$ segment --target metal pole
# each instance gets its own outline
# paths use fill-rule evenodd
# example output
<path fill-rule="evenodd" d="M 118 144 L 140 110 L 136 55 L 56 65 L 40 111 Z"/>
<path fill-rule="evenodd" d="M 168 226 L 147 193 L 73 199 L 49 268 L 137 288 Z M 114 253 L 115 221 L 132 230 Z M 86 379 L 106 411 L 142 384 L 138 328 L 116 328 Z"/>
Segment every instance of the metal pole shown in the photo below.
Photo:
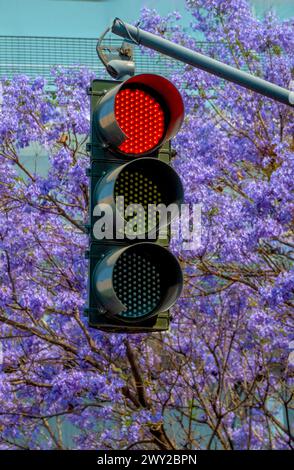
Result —
<path fill-rule="evenodd" d="M 115 17 L 111 29 L 113 33 L 137 44 L 140 44 L 182 62 L 186 63 L 244 87 L 280 102 L 293 107 L 294 105 L 294 93 L 286 89 L 245 72 L 196 52 L 134 26 L 128 24 Z"/>

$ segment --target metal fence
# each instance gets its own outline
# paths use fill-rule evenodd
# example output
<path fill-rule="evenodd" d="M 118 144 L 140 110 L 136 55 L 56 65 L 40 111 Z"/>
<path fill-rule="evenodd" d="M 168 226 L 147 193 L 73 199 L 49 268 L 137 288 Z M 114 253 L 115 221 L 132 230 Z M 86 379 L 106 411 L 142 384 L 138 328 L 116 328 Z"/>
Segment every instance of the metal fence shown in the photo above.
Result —
<path fill-rule="evenodd" d="M 65 38 L 43 37 L 0 36 L 0 77 L 4 76 L 10 78 L 14 75 L 19 74 L 24 74 L 31 77 L 35 77 L 40 75 L 46 78 L 49 83 L 52 79 L 50 71 L 54 66 L 62 66 L 65 68 L 70 68 L 78 66 L 84 66 L 95 72 L 99 76 L 106 76 L 105 70 L 96 53 L 96 39 L 88 38 Z M 134 52 L 137 72 L 142 72 L 147 70 L 154 73 L 167 74 L 169 70 L 171 61 L 167 58 L 157 56 L 152 58 L 146 54 L 142 54 L 139 48 L 135 48 Z M 122 40 L 118 38 L 107 42 L 107 46 L 118 47 L 122 44 Z"/>
<path fill-rule="evenodd" d="M 51 69 L 57 66 L 62 66 L 66 68 L 70 68 L 80 66 L 86 67 L 95 72 L 98 77 L 104 77 L 108 76 L 96 53 L 96 45 L 97 39 L 92 38 L 44 37 L 12 36 L 0 36 L 0 77 L 12 78 L 15 74 L 24 74 L 30 77 L 43 76 L 47 80 L 49 84 L 52 82 Z M 146 54 L 140 47 L 134 47 L 134 55 L 136 67 L 136 73 L 140 73 L 144 72 L 157 73 L 164 76 L 169 76 L 172 70 L 181 69 L 184 65 L 158 53 Z M 217 43 L 203 42 L 200 41 L 195 43 L 196 49 L 211 56 L 217 57 L 217 49 L 221 45 Z M 105 46 L 114 47 L 120 47 L 122 40 L 119 38 L 113 38 L 105 42 Z"/>

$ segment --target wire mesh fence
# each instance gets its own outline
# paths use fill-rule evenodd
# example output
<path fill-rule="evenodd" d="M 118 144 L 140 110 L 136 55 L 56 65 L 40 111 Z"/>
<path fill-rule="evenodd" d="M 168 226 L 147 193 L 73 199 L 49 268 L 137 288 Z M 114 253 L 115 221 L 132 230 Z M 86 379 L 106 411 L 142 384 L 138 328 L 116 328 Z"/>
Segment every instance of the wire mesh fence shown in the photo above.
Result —
<path fill-rule="evenodd" d="M 32 78 L 42 76 L 47 80 L 48 84 L 52 84 L 52 78 L 51 71 L 53 67 L 60 66 L 70 69 L 80 66 L 88 68 L 96 73 L 97 77 L 109 77 L 102 64 L 98 58 L 96 52 L 96 47 L 97 39 L 93 38 L 43 37 L 13 36 L 0 36 L 0 77 L 12 78 L 16 74 L 24 74 Z M 154 73 L 169 77 L 171 72 L 183 68 L 183 64 L 177 62 L 159 53 L 153 53 L 151 56 L 138 47 L 134 47 L 134 56 L 136 67 L 136 73 L 141 73 L 145 72 Z M 195 43 L 196 49 L 208 55 L 217 57 L 217 51 L 219 44 L 216 43 L 199 41 Z M 119 38 L 110 38 L 105 45 L 114 48 L 119 48 L 123 41 Z"/>

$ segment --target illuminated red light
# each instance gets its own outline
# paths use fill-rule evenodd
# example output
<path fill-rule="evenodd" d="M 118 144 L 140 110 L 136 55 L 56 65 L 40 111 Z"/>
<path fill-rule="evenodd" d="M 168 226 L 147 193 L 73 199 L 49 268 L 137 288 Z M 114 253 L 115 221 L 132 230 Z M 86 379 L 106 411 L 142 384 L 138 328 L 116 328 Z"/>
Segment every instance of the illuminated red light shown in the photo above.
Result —
<path fill-rule="evenodd" d="M 160 104 L 155 98 L 145 91 L 140 89 L 126 88 L 119 91 L 115 99 L 115 117 L 121 129 L 127 135 L 127 139 L 118 147 L 121 151 L 127 154 L 141 154 L 151 150 L 157 146 L 163 138 L 165 130 L 165 116 L 162 108 Z"/>

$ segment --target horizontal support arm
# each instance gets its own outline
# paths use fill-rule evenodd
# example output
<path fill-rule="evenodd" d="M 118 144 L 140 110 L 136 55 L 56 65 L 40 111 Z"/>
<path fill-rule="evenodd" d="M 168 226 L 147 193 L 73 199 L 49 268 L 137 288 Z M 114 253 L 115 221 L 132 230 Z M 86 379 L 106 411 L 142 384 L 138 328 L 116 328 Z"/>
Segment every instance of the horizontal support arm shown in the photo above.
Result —
<path fill-rule="evenodd" d="M 174 43 L 168 40 L 126 23 L 115 17 L 111 29 L 114 34 L 157 51 L 163 54 L 190 65 L 205 71 L 258 93 L 274 100 L 293 107 L 294 105 L 294 93 L 286 89 L 233 67 Z"/>

